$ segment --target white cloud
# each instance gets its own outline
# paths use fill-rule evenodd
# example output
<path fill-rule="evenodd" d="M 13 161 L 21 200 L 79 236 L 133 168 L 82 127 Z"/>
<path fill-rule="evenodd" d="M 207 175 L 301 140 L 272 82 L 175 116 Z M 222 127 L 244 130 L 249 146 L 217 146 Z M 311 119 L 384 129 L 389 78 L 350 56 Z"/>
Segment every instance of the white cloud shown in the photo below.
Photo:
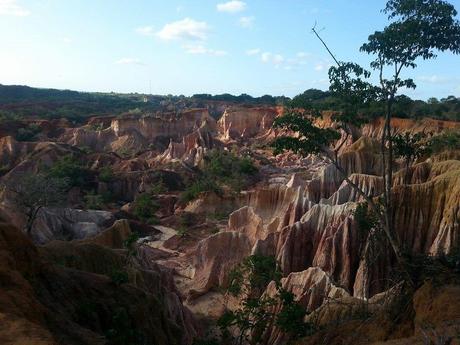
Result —
<path fill-rule="evenodd" d="M 261 58 L 262 62 L 266 63 L 270 61 L 272 54 L 268 52 L 265 52 L 261 54 Z"/>
<path fill-rule="evenodd" d="M 222 50 L 216 50 L 208 48 L 202 45 L 186 45 L 183 47 L 187 53 L 192 54 L 206 55 L 219 56 L 224 56 L 229 54 L 226 51 Z"/>
<path fill-rule="evenodd" d="M 435 75 L 425 76 L 420 76 L 416 78 L 419 81 L 427 83 L 438 84 L 445 84 L 452 83 L 459 80 L 460 78 L 456 78 L 452 77 L 441 76 L 434 74 Z"/>
<path fill-rule="evenodd" d="M 6 15 L 17 16 L 22 17 L 30 15 L 30 11 L 29 11 L 18 4 L 16 0 L 0 0 L 0 15 Z"/>
<path fill-rule="evenodd" d="M 248 16 L 246 17 L 240 17 L 239 20 L 239 25 L 244 28 L 252 28 L 254 25 L 255 17 L 253 16 Z"/>
<path fill-rule="evenodd" d="M 307 58 L 311 56 L 311 53 L 305 52 L 298 52 L 296 55 L 296 57 L 302 59 Z"/>
<path fill-rule="evenodd" d="M 69 37 L 62 37 L 61 40 L 63 43 L 68 44 L 72 43 L 72 39 Z"/>
<path fill-rule="evenodd" d="M 246 55 L 252 56 L 257 55 L 262 51 L 258 48 L 254 48 L 256 49 L 251 49 L 246 51 Z"/>
<path fill-rule="evenodd" d="M 263 52 L 261 55 L 261 61 L 265 63 L 271 63 L 277 66 L 278 66 L 281 64 L 285 61 L 284 57 L 280 54 L 273 54 L 269 52 Z"/>
<path fill-rule="evenodd" d="M 281 68 L 288 71 L 296 69 L 302 66 L 307 64 L 312 54 L 305 52 L 299 52 L 292 56 L 287 58 L 281 54 L 275 54 L 267 51 L 263 52 L 258 48 L 256 49 L 251 49 L 246 51 L 246 55 L 252 56 L 256 56 L 260 57 L 261 62 L 274 65 L 277 68 Z"/>
<path fill-rule="evenodd" d="M 144 64 L 141 60 L 137 58 L 125 57 L 126 58 L 122 58 L 116 61 L 115 64 L 130 65 L 144 65 Z"/>
<path fill-rule="evenodd" d="M 244 11 L 246 7 L 246 3 L 242 1 L 237 0 L 233 0 L 225 3 L 221 3 L 217 4 L 217 10 L 221 12 L 235 13 L 239 12 Z"/>
<path fill-rule="evenodd" d="M 176 40 L 180 39 L 187 40 L 205 40 L 209 31 L 209 26 L 206 22 L 202 22 L 194 20 L 190 18 L 185 18 L 185 19 L 178 21 L 166 24 L 160 31 L 156 33 L 156 36 L 164 40 Z"/>
<path fill-rule="evenodd" d="M 143 27 L 139 27 L 135 29 L 136 32 L 141 35 L 148 36 L 152 36 L 156 33 L 154 33 L 154 28 L 151 26 L 145 26 Z"/>
<path fill-rule="evenodd" d="M 329 62 L 323 61 L 319 61 L 321 62 L 317 62 L 314 68 L 314 70 L 319 72 L 323 71 L 327 69 L 331 66 L 331 63 Z"/>

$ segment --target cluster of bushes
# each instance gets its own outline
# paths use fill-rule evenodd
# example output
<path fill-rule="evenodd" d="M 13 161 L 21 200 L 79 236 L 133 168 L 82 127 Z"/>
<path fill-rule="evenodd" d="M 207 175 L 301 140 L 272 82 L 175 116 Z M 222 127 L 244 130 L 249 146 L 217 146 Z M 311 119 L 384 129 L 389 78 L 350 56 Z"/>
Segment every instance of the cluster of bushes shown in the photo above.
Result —
<path fill-rule="evenodd" d="M 152 187 L 147 191 L 138 195 L 133 202 L 132 211 L 135 216 L 142 221 L 150 224 L 154 224 L 158 222 L 155 213 L 160 209 L 160 205 L 158 201 L 158 194 L 163 193 L 166 189 L 162 182 L 160 182 Z"/>
<path fill-rule="evenodd" d="M 74 155 L 70 154 L 61 158 L 54 163 L 50 168 L 48 172 L 50 176 L 57 178 L 65 178 L 68 180 L 70 187 L 78 187 L 83 188 L 87 187 L 91 179 L 91 171 L 80 163 L 80 162 Z"/>
<path fill-rule="evenodd" d="M 412 100 L 409 96 L 401 95 L 396 97 L 393 109 L 393 116 L 403 118 L 412 118 L 417 119 L 425 117 L 429 117 L 437 119 L 460 121 L 460 99 L 454 96 L 450 96 L 441 99 L 431 98 L 426 101 L 418 100 Z M 341 111 L 344 106 L 339 98 L 335 96 L 332 92 L 315 89 L 310 89 L 294 97 L 290 103 L 293 106 L 322 110 Z M 373 118 L 381 116 L 384 111 L 384 102 L 374 102 L 359 110 L 361 112 L 369 118 Z"/>
<path fill-rule="evenodd" d="M 184 203 L 195 199 L 203 192 L 213 192 L 219 195 L 224 194 L 224 189 L 228 189 L 233 192 L 239 192 L 248 185 L 253 177 L 257 174 L 258 170 L 249 157 L 239 157 L 235 154 L 227 151 L 216 150 L 212 150 L 205 156 L 203 168 L 200 170 L 198 178 L 193 181 L 185 190 L 181 195 L 181 199 Z"/>
<path fill-rule="evenodd" d="M 16 135 L 16 140 L 21 141 L 35 141 L 37 137 L 37 136 L 41 131 L 41 127 L 35 124 L 29 124 L 24 128 L 20 128 L 18 131 Z"/>
<path fill-rule="evenodd" d="M 289 98 L 284 96 L 276 96 L 266 95 L 259 97 L 253 97 L 247 94 L 242 94 L 238 96 L 233 95 L 226 93 L 218 95 L 204 94 L 196 94 L 192 96 L 192 99 L 200 100 L 205 101 L 218 101 L 235 103 L 239 104 L 258 105 L 279 105 L 283 104 L 289 100 Z"/>

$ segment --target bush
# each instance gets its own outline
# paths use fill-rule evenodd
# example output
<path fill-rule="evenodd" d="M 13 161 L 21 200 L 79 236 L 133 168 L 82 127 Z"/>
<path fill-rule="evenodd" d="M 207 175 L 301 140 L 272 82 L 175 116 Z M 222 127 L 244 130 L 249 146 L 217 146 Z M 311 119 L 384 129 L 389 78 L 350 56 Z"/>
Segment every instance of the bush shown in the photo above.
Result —
<path fill-rule="evenodd" d="M 134 202 L 133 207 L 133 214 L 138 218 L 145 222 L 155 220 L 155 213 L 160 207 L 160 206 L 155 198 L 151 193 L 146 192 L 137 196 Z"/>
<path fill-rule="evenodd" d="M 217 194 L 222 194 L 222 190 L 217 184 L 216 182 L 210 179 L 203 178 L 194 182 L 189 186 L 185 190 L 180 196 L 180 200 L 183 202 L 189 202 L 197 198 L 201 193 L 206 192 L 213 192 Z"/>
<path fill-rule="evenodd" d="M 54 163 L 51 167 L 48 172 L 51 177 L 60 178 L 64 178 L 68 179 L 70 187 L 82 187 L 87 186 L 90 175 L 89 169 L 85 168 L 73 155 L 66 155 Z"/>
<path fill-rule="evenodd" d="M 240 158 L 236 154 L 225 151 L 212 150 L 205 157 L 204 166 L 201 172 L 201 176 L 185 189 L 181 196 L 181 201 L 185 202 L 189 202 L 195 199 L 203 192 L 213 192 L 217 194 L 222 194 L 222 187 L 225 186 L 229 188 L 233 191 L 238 192 L 247 185 L 248 179 L 257 173 L 258 169 L 254 165 L 252 161 L 249 157 Z"/>
<path fill-rule="evenodd" d="M 17 133 L 16 138 L 19 141 L 35 141 L 37 134 L 41 133 L 41 129 L 38 125 L 34 124 L 30 124 L 25 128 L 20 128 Z"/>
<path fill-rule="evenodd" d="M 111 167 L 107 166 L 108 167 L 104 167 L 99 170 L 99 177 L 98 175 L 99 181 L 108 183 L 112 181 L 114 177 L 113 170 Z"/>
<path fill-rule="evenodd" d="M 446 130 L 440 134 L 432 137 L 429 142 L 432 153 L 437 153 L 448 150 L 454 150 L 460 148 L 460 131 L 456 130 Z"/>
<path fill-rule="evenodd" d="M 84 196 L 85 206 L 87 209 L 100 210 L 104 208 L 104 199 L 102 195 L 97 194 L 93 191 L 92 191 L 90 192 L 89 192 Z"/>

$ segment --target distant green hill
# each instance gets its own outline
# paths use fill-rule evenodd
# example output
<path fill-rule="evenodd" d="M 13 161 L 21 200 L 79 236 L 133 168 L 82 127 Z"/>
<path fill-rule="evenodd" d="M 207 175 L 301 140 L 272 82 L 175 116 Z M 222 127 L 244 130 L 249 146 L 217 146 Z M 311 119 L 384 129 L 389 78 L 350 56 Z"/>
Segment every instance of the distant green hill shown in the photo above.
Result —
<path fill-rule="evenodd" d="M 58 118 L 66 118 L 75 122 L 81 122 L 90 116 L 117 115 L 136 109 L 139 113 L 161 111 L 179 111 L 186 108 L 203 107 L 211 108 L 211 115 L 216 116 L 220 115 L 212 110 L 213 105 L 223 103 L 243 105 L 275 105 L 286 104 L 292 100 L 288 97 L 265 95 L 261 97 L 255 97 L 245 94 L 237 96 L 229 94 L 214 95 L 206 94 L 196 94 L 191 97 L 166 95 L 165 96 L 137 94 L 99 93 L 80 92 L 76 91 L 39 88 L 24 86 L 0 84 L 0 121 L 6 119 L 39 118 L 49 119 Z M 428 117 L 440 119 L 460 121 L 460 98 L 449 96 L 440 100 L 432 98 L 426 102 L 419 100 L 413 100 L 403 95 L 397 98 L 394 116 L 411 118 Z M 341 108 L 337 99 L 328 91 L 310 89 L 293 98 L 293 102 L 299 102 L 321 110 L 337 110 Z M 371 109 L 366 109 L 366 113 L 371 116 L 381 116 L 381 104 L 376 103 Z"/>

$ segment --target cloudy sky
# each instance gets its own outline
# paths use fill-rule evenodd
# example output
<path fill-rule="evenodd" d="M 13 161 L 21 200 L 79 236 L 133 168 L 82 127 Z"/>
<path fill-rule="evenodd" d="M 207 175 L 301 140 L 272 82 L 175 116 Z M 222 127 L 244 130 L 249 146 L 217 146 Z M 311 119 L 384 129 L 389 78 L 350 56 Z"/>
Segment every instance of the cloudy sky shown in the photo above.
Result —
<path fill-rule="evenodd" d="M 0 0 L 0 83 L 92 91 L 139 92 L 150 92 L 157 94 L 231 93 L 235 94 L 246 93 L 256 96 L 265 94 L 293 96 L 309 88 L 328 89 L 327 70 L 332 62 L 321 44 L 310 31 L 314 24 L 340 60 L 353 60 L 367 66 L 371 58 L 357 51 L 369 34 L 384 27 L 387 18 L 380 12 L 386 1 L 370 0 L 178 0 Z M 460 95 L 460 57 L 442 53 L 434 62 L 419 64 L 419 68 L 407 74 L 419 84 L 417 90 L 409 93 L 411 97 L 425 99 L 431 96 Z M 460 0 L 449 0 L 460 10 Z"/>

